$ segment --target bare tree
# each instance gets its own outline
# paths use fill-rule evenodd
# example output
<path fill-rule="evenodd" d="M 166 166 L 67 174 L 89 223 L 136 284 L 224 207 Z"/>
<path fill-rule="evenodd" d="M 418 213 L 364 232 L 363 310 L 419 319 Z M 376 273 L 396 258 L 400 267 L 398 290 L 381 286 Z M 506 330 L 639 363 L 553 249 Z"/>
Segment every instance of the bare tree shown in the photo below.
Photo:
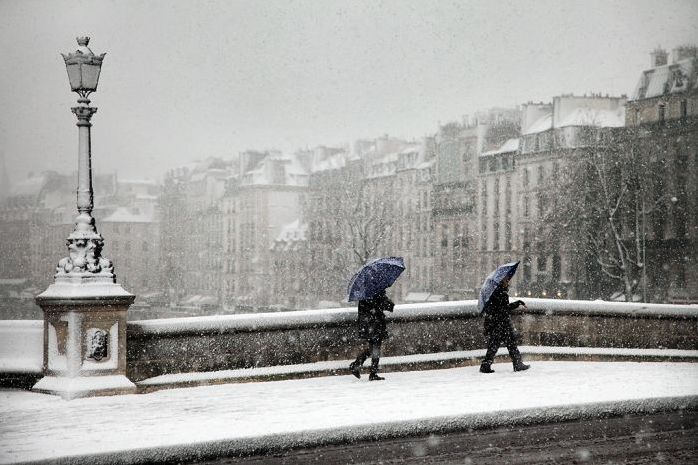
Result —
<path fill-rule="evenodd" d="M 629 131 L 594 130 L 587 131 L 588 147 L 577 152 L 565 161 L 565 167 L 556 179 L 551 179 L 546 191 L 551 208 L 545 220 L 549 227 L 548 239 L 566 247 L 577 261 L 576 270 L 584 269 L 590 274 L 599 273 L 627 300 L 632 299 L 646 279 L 646 257 L 647 217 L 663 205 L 668 194 L 657 192 L 652 183 L 652 165 L 644 158 L 636 137 Z"/>
<path fill-rule="evenodd" d="M 316 258 L 310 263 L 313 282 L 321 299 L 340 300 L 345 296 L 340 296 L 352 274 L 368 260 L 377 256 L 385 251 L 392 237 L 393 223 L 393 201 L 391 195 L 392 189 L 386 187 L 387 178 L 375 179 L 367 179 L 360 168 L 356 165 L 328 175 L 322 182 L 315 200 L 311 202 L 309 216 L 311 249 Z"/>
<path fill-rule="evenodd" d="M 374 192 L 366 181 L 362 181 L 358 188 L 353 191 L 345 191 L 345 197 L 343 202 L 348 214 L 342 216 L 341 222 L 343 227 L 348 233 L 349 243 L 354 265 L 360 266 L 370 259 L 376 257 L 386 246 L 391 238 L 393 223 L 393 202 L 389 196 L 390 190 L 381 192 Z"/>

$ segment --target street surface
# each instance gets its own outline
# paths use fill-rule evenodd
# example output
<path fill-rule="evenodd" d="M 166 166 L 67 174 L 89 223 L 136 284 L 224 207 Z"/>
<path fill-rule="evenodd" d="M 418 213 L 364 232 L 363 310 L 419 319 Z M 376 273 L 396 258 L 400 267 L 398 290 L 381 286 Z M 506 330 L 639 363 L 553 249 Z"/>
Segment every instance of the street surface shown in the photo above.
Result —
<path fill-rule="evenodd" d="M 695 464 L 698 457 L 698 411 L 680 411 L 644 416 L 630 416 L 511 428 L 501 428 L 414 438 L 404 438 L 295 450 L 264 456 L 222 459 L 197 463 L 202 465 L 253 464 L 261 465 L 342 464 L 455 464 L 521 465 L 547 464 Z"/>
<path fill-rule="evenodd" d="M 516 374 L 508 363 L 494 364 L 494 374 L 482 375 L 475 366 L 434 370 L 385 373 L 386 380 L 377 383 L 347 375 L 267 382 L 236 383 L 155 391 L 151 393 L 64 400 L 56 396 L 21 390 L 0 390 L 0 464 L 35 462 L 73 464 L 127 464 L 188 462 L 316 447 L 336 455 L 314 463 L 345 463 L 353 457 L 360 461 L 404 459 L 455 454 L 454 463 L 512 453 L 535 463 L 548 453 L 590 455 L 614 453 L 621 457 L 639 449 L 664 453 L 664 441 L 671 441 L 667 450 L 694 451 L 684 442 L 687 437 L 673 432 L 691 428 L 695 439 L 695 415 L 689 417 L 690 425 L 673 422 L 659 428 L 652 423 L 590 423 L 588 427 L 572 425 L 569 432 L 559 422 L 566 421 L 691 409 L 698 411 L 698 363 L 676 362 L 532 362 L 532 369 Z M 473 433 L 447 434 L 445 438 L 396 440 L 401 437 L 419 437 L 433 433 L 464 432 L 475 428 Z M 534 425 L 550 425 L 511 431 L 495 430 L 506 425 Z M 322 445 L 345 444 L 351 441 L 362 445 L 351 448 L 326 448 Z M 672 431 L 665 439 L 663 431 Z"/>

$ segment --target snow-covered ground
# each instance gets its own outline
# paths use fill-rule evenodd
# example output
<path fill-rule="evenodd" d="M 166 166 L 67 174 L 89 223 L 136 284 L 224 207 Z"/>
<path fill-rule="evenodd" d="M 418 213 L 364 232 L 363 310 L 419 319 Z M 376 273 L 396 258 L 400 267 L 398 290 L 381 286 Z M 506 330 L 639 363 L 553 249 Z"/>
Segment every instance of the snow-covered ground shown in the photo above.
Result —
<path fill-rule="evenodd" d="M 387 381 L 369 383 L 364 375 L 360 381 L 350 376 L 341 376 L 269 382 L 245 383 L 165 390 L 145 394 L 81 399 L 66 401 L 54 396 L 14 390 L 0 391 L 0 463 L 61 459 L 58 463 L 132 463 L 148 460 L 199 456 L 214 453 L 237 453 L 265 448 L 289 447 L 394 434 L 423 433 L 445 429 L 491 426 L 532 421 L 557 421 L 604 413 L 648 412 L 656 408 L 698 407 L 698 364 L 665 362 L 534 362 L 531 370 L 514 374 L 509 363 L 494 364 L 496 374 L 479 374 L 476 366 L 460 368 L 386 374 Z"/>

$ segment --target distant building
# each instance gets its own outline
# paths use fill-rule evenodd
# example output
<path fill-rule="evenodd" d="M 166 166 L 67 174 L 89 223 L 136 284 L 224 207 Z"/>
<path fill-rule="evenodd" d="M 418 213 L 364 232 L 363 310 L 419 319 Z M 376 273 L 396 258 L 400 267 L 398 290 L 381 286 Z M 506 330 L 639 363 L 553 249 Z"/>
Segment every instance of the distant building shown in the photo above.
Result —
<path fill-rule="evenodd" d="M 556 225 L 546 224 L 545 217 L 552 207 L 546 203 L 546 189 L 550 178 L 557 179 L 566 162 L 576 156 L 583 156 L 591 145 L 601 141 L 607 145 L 611 143 L 610 135 L 613 130 L 625 126 L 625 97 L 608 97 L 594 94 L 590 96 L 565 95 L 554 97 L 552 103 L 529 103 L 522 106 L 521 134 L 518 152 L 515 157 L 516 175 L 510 179 L 512 192 L 516 192 L 518 201 L 512 204 L 512 228 L 515 237 L 513 241 L 521 261 L 516 287 L 518 293 L 540 297 L 588 297 L 584 293 L 583 273 L 577 268 L 585 265 L 574 260 L 574 247 L 567 243 L 557 244 L 546 242 L 546 231 Z"/>
<path fill-rule="evenodd" d="M 26 279 L 27 285 L 35 289 L 44 289 L 52 281 L 58 261 L 69 253 L 65 245 L 66 238 L 74 228 L 77 213 L 75 188 L 76 184 L 76 174 L 65 175 L 50 171 L 39 173 L 32 173 L 26 178 L 15 182 L 6 188 L 6 197 L 0 204 L 0 255 L 2 262 L 0 269 L 0 278 Z M 95 175 L 95 194 L 93 215 L 97 221 L 97 228 L 100 232 L 100 220 L 109 212 L 115 190 L 115 175 Z"/>
<path fill-rule="evenodd" d="M 646 200 L 648 205 L 656 205 L 643 219 L 646 226 L 646 272 L 641 289 L 647 299 L 653 301 L 686 302 L 698 302 L 698 50 L 696 46 L 679 46 L 672 51 L 670 63 L 667 51 L 658 48 L 651 53 L 651 67 L 642 72 L 634 93 L 627 104 L 626 122 L 630 137 L 637 141 L 634 147 L 638 161 L 651 167 L 652 178 L 647 180 L 647 187 L 651 193 Z"/>
<path fill-rule="evenodd" d="M 161 220 L 161 269 L 164 290 L 170 302 L 186 305 L 217 305 L 222 301 L 223 273 L 223 212 L 221 204 L 227 180 L 235 173 L 232 161 L 210 158 L 203 161 L 190 164 L 170 171 L 166 175 L 160 200 Z"/>
<path fill-rule="evenodd" d="M 651 53 L 651 67 L 642 73 L 632 97 L 627 106 L 627 123 L 629 127 L 649 123 L 681 119 L 698 115 L 698 48 L 694 45 L 676 47 L 672 52 L 671 64 L 668 60 L 668 54 L 665 50 L 658 48 Z"/>
<path fill-rule="evenodd" d="M 477 218 L 478 243 L 472 244 L 478 248 L 478 281 L 482 282 L 487 275 L 499 265 L 520 258 L 521 246 L 515 242 L 516 233 L 514 229 L 517 225 L 519 190 L 516 161 L 519 150 L 519 137 L 509 139 L 498 148 L 484 152 L 479 155 Z"/>
<path fill-rule="evenodd" d="M 304 291 L 314 295 L 318 304 L 322 301 L 325 307 L 330 302 L 337 307 L 345 297 L 347 283 L 357 265 L 361 260 L 355 255 L 348 215 L 356 214 L 358 204 L 351 201 L 362 185 L 364 168 L 359 155 L 366 151 L 365 144 L 358 144 L 352 152 L 347 148 L 338 148 L 318 147 L 312 151 L 308 192 L 303 209 L 303 219 L 308 225 L 307 233 L 309 254 L 308 264 L 309 286 Z"/>
<path fill-rule="evenodd" d="M 294 310 L 311 308 L 317 304 L 315 291 L 311 285 L 309 252 L 307 235 L 308 225 L 297 220 L 283 226 L 271 249 L 272 254 L 272 279 L 270 285 L 273 298 L 272 308 L 283 310 Z"/>
<path fill-rule="evenodd" d="M 464 118 L 463 123 L 450 123 L 441 127 L 435 138 L 435 173 L 433 189 L 432 214 L 435 253 L 434 272 L 435 293 L 442 294 L 451 300 L 476 297 L 481 282 L 477 268 L 480 233 L 477 229 L 478 219 L 477 213 L 479 156 L 481 152 L 497 148 L 509 138 L 518 136 L 519 113 L 517 108 L 495 108 L 477 113 L 471 118 Z"/>
<path fill-rule="evenodd" d="M 160 254 L 160 214 L 158 204 L 161 186 L 150 180 L 118 180 L 114 200 L 116 206 L 110 214 L 100 220 L 99 229 L 105 240 L 104 255 L 112 260 L 120 282 L 131 292 L 136 294 L 140 301 L 147 302 L 150 296 L 155 297 L 158 301 L 162 300 L 160 295 L 162 290 Z"/>
<path fill-rule="evenodd" d="M 433 277 L 434 266 L 431 203 L 434 160 L 433 139 L 428 138 L 422 143 L 409 146 L 398 153 L 396 173 L 396 201 L 395 224 L 392 235 L 393 245 L 390 254 L 405 257 L 406 269 L 394 286 L 396 297 L 404 301 L 409 293 L 422 292 L 430 292 L 434 288 Z"/>
<path fill-rule="evenodd" d="M 299 155 L 284 155 L 277 151 L 251 152 L 241 153 L 239 175 L 228 179 L 225 186 L 225 193 L 220 204 L 223 215 L 224 256 L 227 261 L 224 277 L 225 286 L 223 300 L 228 305 L 254 308 L 267 307 L 280 301 L 281 297 L 273 294 L 274 281 L 289 278 L 279 275 L 273 268 L 273 247 L 283 228 L 300 217 L 301 207 L 308 189 L 308 171 Z"/>

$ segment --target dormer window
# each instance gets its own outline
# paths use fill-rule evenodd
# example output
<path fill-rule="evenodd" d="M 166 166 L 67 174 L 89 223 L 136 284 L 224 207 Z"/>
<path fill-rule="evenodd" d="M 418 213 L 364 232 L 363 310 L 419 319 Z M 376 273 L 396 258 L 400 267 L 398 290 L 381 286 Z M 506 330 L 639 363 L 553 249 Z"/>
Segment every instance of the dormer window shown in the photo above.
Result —
<path fill-rule="evenodd" d="M 675 89 L 677 87 L 683 87 L 685 78 L 685 76 L 682 70 L 680 69 L 676 69 L 673 73 L 674 85 Z"/>

